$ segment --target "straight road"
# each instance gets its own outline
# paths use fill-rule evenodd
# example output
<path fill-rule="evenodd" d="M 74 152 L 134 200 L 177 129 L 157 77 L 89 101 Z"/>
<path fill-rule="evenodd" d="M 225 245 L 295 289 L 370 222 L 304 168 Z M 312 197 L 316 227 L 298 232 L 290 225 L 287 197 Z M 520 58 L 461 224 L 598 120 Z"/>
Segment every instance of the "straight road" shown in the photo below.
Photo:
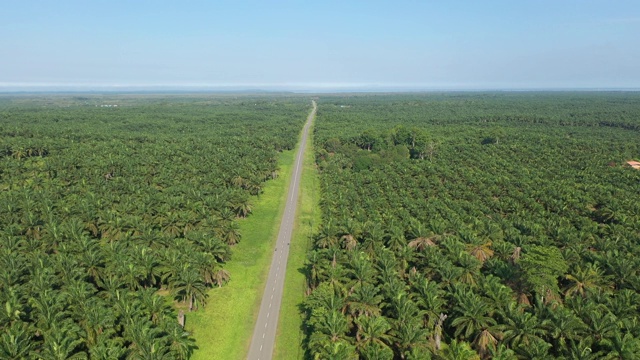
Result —
<path fill-rule="evenodd" d="M 295 160 L 293 176 L 288 192 L 287 200 L 269 273 L 252 339 L 247 360 L 268 360 L 272 359 L 282 298 L 284 281 L 291 237 L 296 211 L 304 151 L 307 139 L 309 127 L 315 116 L 317 107 L 316 101 L 312 101 L 313 107 L 304 126 L 300 144 Z"/>

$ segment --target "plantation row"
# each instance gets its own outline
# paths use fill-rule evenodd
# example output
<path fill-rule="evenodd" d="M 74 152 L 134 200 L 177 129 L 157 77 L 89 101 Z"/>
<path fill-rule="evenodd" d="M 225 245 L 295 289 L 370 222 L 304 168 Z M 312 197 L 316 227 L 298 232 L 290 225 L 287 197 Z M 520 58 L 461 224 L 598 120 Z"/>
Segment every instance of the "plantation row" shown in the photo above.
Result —
<path fill-rule="evenodd" d="M 51 99 L 2 98 L 0 102 L 0 305 L 0 358 L 83 359 L 187 359 L 197 345 L 181 325 L 184 313 L 205 305 L 207 288 L 224 285 L 232 276 L 224 268 L 232 245 L 242 240 L 235 219 L 251 214 L 251 196 L 261 194 L 263 183 L 277 175 L 277 151 L 293 148 L 309 106 L 307 100 L 293 98 L 205 97 L 97 97 L 72 98 L 55 96 Z M 177 299 L 180 315 L 171 304 Z M 119 106 L 101 107 L 105 101 Z"/>
<path fill-rule="evenodd" d="M 321 98 L 315 127 L 316 161 L 320 170 L 322 219 L 307 265 L 309 295 L 305 302 L 308 354 L 317 359 L 602 359 L 637 359 L 640 352 L 640 258 L 640 205 L 637 194 L 640 187 L 640 172 L 624 165 L 625 161 L 640 158 L 640 95 L 631 93 L 470 93 L 464 94 L 364 95 Z"/>

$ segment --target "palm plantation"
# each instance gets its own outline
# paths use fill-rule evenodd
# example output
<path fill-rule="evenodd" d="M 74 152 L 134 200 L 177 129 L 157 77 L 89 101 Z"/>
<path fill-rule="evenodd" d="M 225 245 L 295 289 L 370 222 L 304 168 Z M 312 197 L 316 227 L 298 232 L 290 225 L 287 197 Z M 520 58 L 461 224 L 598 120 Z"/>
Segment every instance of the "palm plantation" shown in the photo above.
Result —
<path fill-rule="evenodd" d="M 5 310 L 0 313 L 0 359 L 188 359 L 199 346 L 178 322 L 178 312 L 196 311 L 207 305 L 207 292 L 234 279 L 224 267 L 230 259 L 230 247 L 243 240 L 236 219 L 252 215 L 252 196 L 260 195 L 265 182 L 277 175 L 277 152 L 292 148 L 309 105 L 306 99 L 283 98 L 237 99 L 209 96 L 181 98 L 154 96 L 145 98 L 113 95 L 121 107 L 106 109 L 95 105 L 105 101 L 98 95 L 82 101 L 63 97 L 56 98 L 50 108 L 45 98 L 24 99 L 8 97 L 0 98 L 0 265 L 0 302 Z"/>
<path fill-rule="evenodd" d="M 623 166 L 624 160 L 640 158 L 638 94 L 632 93 L 430 94 L 330 96 L 321 97 L 316 124 L 316 163 L 320 173 L 322 222 L 307 260 L 308 292 L 305 309 L 309 343 L 308 356 L 317 358 L 404 359 L 637 359 L 638 333 L 638 254 L 640 211 L 636 197 L 640 172 Z M 340 324 L 334 337 L 324 324 L 332 321 Z"/>

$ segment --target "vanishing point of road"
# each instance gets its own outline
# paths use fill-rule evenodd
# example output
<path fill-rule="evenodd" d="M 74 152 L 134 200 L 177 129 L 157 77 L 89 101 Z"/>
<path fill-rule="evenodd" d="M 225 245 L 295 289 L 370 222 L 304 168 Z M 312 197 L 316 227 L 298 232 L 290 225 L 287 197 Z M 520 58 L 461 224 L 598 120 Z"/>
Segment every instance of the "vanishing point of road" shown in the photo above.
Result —
<path fill-rule="evenodd" d="M 304 150 L 305 150 L 309 127 L 316 113 L 317 105 L 313 100 L 313 109 L 309 115 L 303 129 L 301 140 L 295 161 L 293 177 L 289 187 L 286 204 L 279 231 L 276 245 L 262 299 L 258 317 L 253 334 L 247 360 L 268 360 L 272 358 L 282 298 L 287 261 L 297 205 Z"/>

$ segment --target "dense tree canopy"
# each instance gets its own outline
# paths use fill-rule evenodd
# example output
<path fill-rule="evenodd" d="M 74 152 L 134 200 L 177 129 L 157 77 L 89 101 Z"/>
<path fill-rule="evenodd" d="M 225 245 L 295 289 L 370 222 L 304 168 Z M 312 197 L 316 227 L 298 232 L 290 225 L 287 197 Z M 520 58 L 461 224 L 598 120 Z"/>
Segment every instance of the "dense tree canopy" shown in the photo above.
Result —
<path fill-rule="evenodd" d="M 242 239 L 235 219 L 251 214 L 251 195 L 260 195 L 264 182 L 277 175 L 277 151 L 293 148 L 308 108 L 308 101 L 300 98 L 140 96 L 34 97 L 3 97 L 0 102 L 0 300 L 0 359 L 187 359 L 197 345 L 180 324 L 172 298 L 183 313 L 205 306 L 208 288 L 224 285 L 232 276 L 223 267 L 230 254 L 230 247 Z"/>
<path fill-rule="evenodd" d="M 452 93 L 439 94 L 323 96 L 320 100 L 315 128 L 316 162 L 320 170 L 322 222 L 308 258 L 308 296 L 306 302 L 309 356 L 317 358 L 360 359 L 576 359 L 597 358 L 636 359 L 640 351 L 638 299 L 640 288 L 640 203 L 637 195 L 640 188 L 640 172 L 624 166 L 626 160 L 640 158 L 640 96 L 635 93 Z"/>

